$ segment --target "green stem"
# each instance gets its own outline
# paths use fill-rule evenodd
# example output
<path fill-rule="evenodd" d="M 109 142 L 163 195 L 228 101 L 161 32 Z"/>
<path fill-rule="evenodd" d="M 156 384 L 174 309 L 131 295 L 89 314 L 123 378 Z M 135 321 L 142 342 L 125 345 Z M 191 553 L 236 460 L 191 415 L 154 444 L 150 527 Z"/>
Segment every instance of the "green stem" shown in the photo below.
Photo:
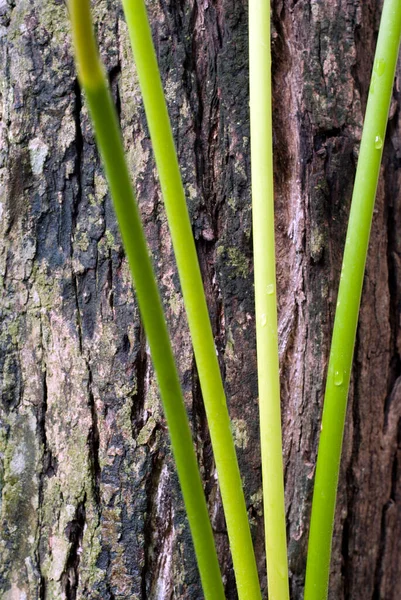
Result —
<path fill-rule="evenodd" d="M 373 211 L 389 109 L 401 35 L 401 0 L 385 0 L 382 15 L 371 82 L 348 226 L 328 370 L 313 498 L 305 587 L 305 600 L 326 600 L 328 588 L 334 515 L 347 401 L 361 294 Z"/>
<path fill-rule="evenodd" d="M 134 282 L 141 315 L 149 343 L 169 429 L 173 451 L 192 535 L 205 597 L 212 600 L 224 600 L 224 592 L 209 518 L 181 389 L 163 313 L 162 305 L 148 251 L 136 201 L 124 155 L 123 146 L 115 109 L 98 54 L 93 34 L 90 11 L 90 0 L 68 0 L 73 28 L 74 42 L 81 84 L 85 91 L 99 149 L 101 154 L 124 244 Z"/>
<path fill-rule="evenodd" d="M 171 129 L 145 6 L 143 0 L 123 0 L 123 4 L 143 98 L 171 234 L 183 293 L 205 407 L 207 415 L 232 554 L 238 592 L 240 600 L 256 600 L 261 597 L 257 571 L 242 485 L 235 449 L 232 437 L 228 412 L 200 271 Z"/>
<path fill-rule="evenodd" d="M 277 313 L 275 254 L 272 126 L 270 13 L 270 0 L 249 0 L 249 40 L 252 191 L 256 323 L 257 345 L 261 443 L 266 551 L 269 599 L 288 600 L 289 595 L 282 449 Z"/>

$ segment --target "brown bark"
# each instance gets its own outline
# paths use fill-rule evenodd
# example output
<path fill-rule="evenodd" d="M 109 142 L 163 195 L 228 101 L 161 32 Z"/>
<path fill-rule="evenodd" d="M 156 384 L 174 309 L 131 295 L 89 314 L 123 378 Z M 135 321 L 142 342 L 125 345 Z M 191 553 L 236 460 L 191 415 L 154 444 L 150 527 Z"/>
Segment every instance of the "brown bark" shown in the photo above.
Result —
<path fill-rule="evenodd" d="M 0 0 L 1 95 L 0 130 L 0 383 L 1 387 L 0 446 L 1 527 L 0 532 L 0 597 L 6 599 L 187 599 L 201 599 L 202 594 L 153 371 L 107 189 L 72 61 L 66 6 L 61 0 Z M 280 346 L 287 514 L 292 600 L 302 599 L 309 515 L 324 383 L 347 218 L 381 6 L 378 0 L 277 0 L 273 2 L 273 55 L 276 197 Z M 173 126 L 227 394 L 264 593 L 267 598 L 263 541 L 252 271 L 246 3 L 227 0 L 148 3 L 149 11 Z M 369 251 L 351 388 L 334 538 L 330 600 L 397 600 L 401 595 L 401 530 L 400 469 L 401 427 L 400 346 L 401 256 L 399 78 L 398 69 Z M 97 0 L 93 3 L 102 54 L 110 77 L 147 235 L 160 281 L 203 476 L 229 599 L 237 597 L 205 417 L 164 213 L 122 11 L 117 0 Z"/>

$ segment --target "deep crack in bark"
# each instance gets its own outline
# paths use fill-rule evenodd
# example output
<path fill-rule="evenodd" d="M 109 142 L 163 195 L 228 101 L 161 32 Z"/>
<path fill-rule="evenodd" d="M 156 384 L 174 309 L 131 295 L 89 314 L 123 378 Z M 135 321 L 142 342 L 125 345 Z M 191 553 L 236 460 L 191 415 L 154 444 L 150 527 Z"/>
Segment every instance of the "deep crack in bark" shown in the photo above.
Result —
<path fill-rule="evenodd" d="M 91 480 L 94 499 L 97 507 L 99 515 L 101 511 L 101 497 L 100 492 L 101 470 L 99 455 L 99 448 L 100 442 L 98 424 L 98 419 L 95 401 L 92 390 L 93 380 L 92 373 L 90 365 L 90 361 L 87 361 L 88 377 L 88 402 L 91 413 L 92 424 L 88 436 L 89 458 L 92 474 Z"/>
<path fill-rule="evenodd" d="M 82 551 L 81 547 L 86 519 L 86 511 L 85 509 L 86 495 L 81 503 L 78 504 L 74 519 L 70 521 L 66 528 L 65 533 L 70 545 L 65 569 L 61 577 L 61 584 L 66 600 L 76 600 L 79 581 L 79 571 L 80 555 Z"/>

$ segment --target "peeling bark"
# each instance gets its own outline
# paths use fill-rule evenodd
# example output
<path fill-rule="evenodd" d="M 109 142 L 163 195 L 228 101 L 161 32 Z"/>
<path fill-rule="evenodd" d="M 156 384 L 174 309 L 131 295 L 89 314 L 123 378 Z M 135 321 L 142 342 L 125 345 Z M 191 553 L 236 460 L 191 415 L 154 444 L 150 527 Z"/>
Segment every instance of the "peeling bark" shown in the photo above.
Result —
<path fill-rule="evenodd" d="M 106 184 L 73 65 L 66 7 L 63 1 L 7 0 L 0 3 L 0 390 L 0 486 L 1 490 L 0 597 L 33 600 L 201 599 L 202 593 L 154 374 Z M 272 13 L 275 150 L 276 236 L 278 263 L 279 320 L 287 516 L 292 600 L 302 599 L 310 505 L 325 377 L 347 219 L 381 7 L 379 0 L 274 0 Z M 246 3 L 227 0 L 148 3 L 148 7 L 176 142 L 242 471 L 264 597 L 266 597 L 258 426 L 251 227 Z M 401 72 L 398 68 L 369 251 L 347 419 L 333 549 L 330 600 L 397 600 L 401 595 L 401 383 L 401 248 L 399 83 Z M 93 5 L 101 51 L 109 75 L 153 261 L 158 274 L 214 528 L 228 599 L 237 597 L 207 425 L 146 124 L 122 10 L 117 0 L 94 0 Z"/>

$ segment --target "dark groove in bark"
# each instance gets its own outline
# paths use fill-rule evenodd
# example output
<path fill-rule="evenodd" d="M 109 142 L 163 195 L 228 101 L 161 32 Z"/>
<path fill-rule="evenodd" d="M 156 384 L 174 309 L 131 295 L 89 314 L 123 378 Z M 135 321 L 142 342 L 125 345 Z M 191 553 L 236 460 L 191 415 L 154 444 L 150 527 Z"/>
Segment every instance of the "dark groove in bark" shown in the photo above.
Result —
<path fill-rule="evenodd" d="M 92 425 L 88 435 L 89 457 L 91 467 L 92 475 L 91 479 L 94 499 L 99 513 L 100 515 L 101 507 L 100 482 L 101 480 L 101 470 L 99 456 L 100 439 L 99 437 L 98 420 L 95 402 L 92 389 L 93 379 L 90 363 L 88 360 L 87 364 L 88 372 L 88 402 L 91 413 Z"/>
<path fill-rule="evenodd" d="M 40 576 L 39 589 L 39 600 L 46 600 L 46 580 L 44 576 L 42 575 Z"/>
<path fill-rule="evenodd" d="M 119 87 L 118 80 L 121 74 L 121 65 L 119 61 L 110 71 L 109 75 L 109 79 L 110 87 L 113 93 L 115 106 L 117 114 L 119 124 L 121 125 L 121 99 Z"/>
<path fill-rule="evenodd" d="M 390 499 L 393 503 L 397 501 L 397 489 L 399 482 L 398 474 L 399 468 L 399 461 L 398 452 L 401 446 L 401 419 L 399 419 L 397 425 L 397 436 L 392 466 L 392 470 L 391 474 L 392 476 L 391 485 Z"/>
<path fill-rule="evenodd" d="M 146 338 L 142 322 L 140 322 L 139 329 L 139 346 L 134 364 L 136 376 L 136 392 L 133 396 L 132 400 L 131 415 L 132 436 L 135 441 L 140 431 L 144 425 L 144 409 L 146 398 L 146 375 L 148 367 L 148 358 L 146 350 Z"/>
<path fill-rule="evenodd" d="M 116 600 L 116 598 L 109 584 L 108 584 L 106 588 L 107 592 L 109 595 L 109 596 L 108 600 Z"/>
<path fill-rule="evenodd" d="M 74 86 L 74 111 L 73 111 L 75 126 L 75 145 L 76 149 L 75 172 L 77 179 L 77 199 L 74 205 L 72 235 L 74 233 L 77 209 L 82 197 L 82 163 L 84 143 L 81 122 L 82 100 L 82 95 L 80 86 L 78 80 L 76 80 Z"/>
<path fill-rule="evenodd" d="M 78 214 L 78 208 L 82 200 L 83 186 L 83 151 L 84 145 L 83 134 L 81 124 L 82 98 L 81 90 L 77 79 L 74 86 L 74 115 L 75 129 L 76 151 L 75 171 L 77 182 L 77 190 L 72 209 L 72 215 L 71 234 L 73 238 L 75 233 Z M 76 307 L 77 330 L 78 336 L 80 353 L 82 354 L 83 350 L 83 340 L 81 316 L 79 303 L 78 282 L 78 278 L 72 270 L 71 276 L 75 299 Z M 71 242 L 71 266 L 73 258 L 73 246 Z"/>
<path fill-rule="evenodd" d="M 66 526 L 65 534 L 71 545 L 69 551 L 66 566 L 61 578 L 61 584 L 66 600 L 76 600 L 79 581 L 79 568 L 81 548 L 86 518 L 86 511 L 85 509 L 86 495 L 81 503 L 78 504 L 74 519 Z"/>
<path fill-rule="evenodd" d="M 215 483 L 211 480 L 211 475 L 214 463 L 213 454 L 205 410 L 195 358 L 194 357 L 192 365 L 192 428 L 199 463 L 203 466 L 203 480 L 206 498 L 208 498 Z"/>
<path fill-rule="evenodd" d="M 43 468 L 42 475 L 44 475 L 46 471 L 46 458 L 48 450 L 47 446 L 46 425 L 47 402 L 48 398 L 47 385 L 47 374 L 46 369 L 43 371 L 42 382 L 42 387 L 43 391 L 42 402 L 39 408 L 38 423 L 39 435 L 43 450 Z M 39 504 L 41 504 L 42 497 L 40 494 L 39 500 Z M 41 494 L 43 490 L 40 486 L 39 493 Z"/>
<path fill-rule="evenodd" d="M 80 307 L 79 302 L 78 283 L 78 279 L 76 275 L 72 272 L 72 284 L 74 292 L 76 307 L 76 322 L 77 332 L 78 338 L 79 350 L 82 355 L 83 352 L 83 342 L 82 325 L 82 321 Z"/>
<path fill-rule="evenodd" d="M 114 312 L 114 307 L 113 274 L 113 266 L 112 255 L 111 250 L 109 250 L 108 263 L 107 281 L 108 287 L 108 299 L 111 311 Z"/>
<path fill-rule="evenodd" d="M 146 496 L 147 500 L 146 513 L 146 518 L 144 528 L 144 563 L 141 574 L 141 600 L 148 600 L 150 591 L 152 586 L 152 579 L 157 575 L 155 567 L 157 563 L 153 563 L 151 554 L 153 549 L 155 557 L 157 554 L 157 548 L 152 548 L 153 542 L 154 533 L 158 530 L 157 525 L 154 521 L 155 498 L 157 494 L 163 464 L 163 460 L 157 451 L 154 455 L 152 460 L 151 475 L 147 480 L 146 485 Z"/>
<path fill-rule="evenodd" d="M 44 502 L 44 480 L 49 468 L 49 461 L 51 465 L 51 458 L 49 455 L 47 444 L 46 425 L 46 416 L 48 404 L 47 376 L 47 372 L 45 367 L 42 377 L 42 388 L 43 392 L 41 404 L 39 408 L 38 421 L 38 428 L 39 436 L 42 446 L 43 459 L 42 460 L 42 469 L 39 476 L 38 497 L 38 504 L 39 508 L 38 513 L 38 519 L 39 539 L 37 551 L 37 566 L 40 577 L 39 590 L 39 596 L 40 600 L 45 600 L 46 594 L 46 582 L 41 569 L 42 558 L 41 560 L 40 546 L 42 523 L 42 510 Z"/>

